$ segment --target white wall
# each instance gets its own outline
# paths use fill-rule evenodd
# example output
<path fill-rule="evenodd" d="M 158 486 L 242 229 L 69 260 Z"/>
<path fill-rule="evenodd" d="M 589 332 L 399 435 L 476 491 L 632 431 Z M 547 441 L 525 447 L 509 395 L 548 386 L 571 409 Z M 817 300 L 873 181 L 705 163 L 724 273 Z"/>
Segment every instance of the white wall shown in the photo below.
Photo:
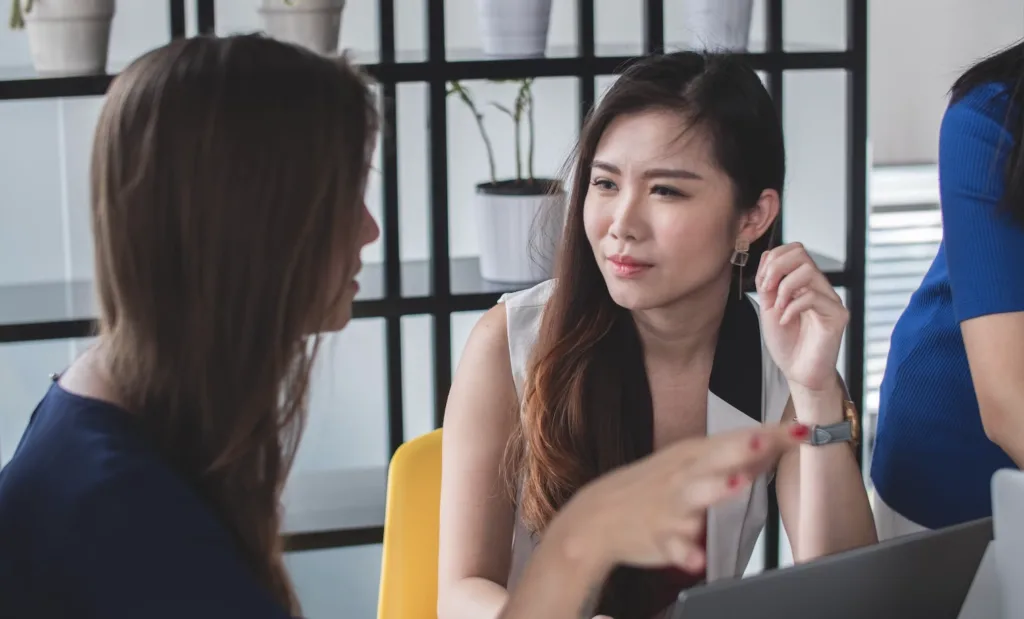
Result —
<path fill-rule="evenodd" d="M 875 163 L 880 165 L 907 163 L 935 162 L 937 157 L 937 136 L 949 89 L 959 74 L 976 60 L 1024 37 L 1024 5 L 1018 0 L 871 0 L 869 4 L 870 47 L 869 63 L 870 120 Z"/>
<path fill-rule="evenodd" d="M 0 102 L 0 285 L 87 279 L 92 269 L 87 206 L 88 149 L 101 98 Z M 785 80 L 785 120 L 790 172 L 787 199 L 786 236 L 841 259 L 844 242 L 845 83 L 842 71 L 792 72 Z M 387 458 L 384 333 L 381 319 L 358 320 L 342 334 L 329 339 L 314 388 L 310 424 L 297 461 L 298 470 L 381 465 Z M 379 568 L 378 546 L 297 554 L 288 559 L 310 616 L 373 617 Z M 427 108 L 425 84 L 399 85 L 398 118 L 402 251 L 403 259 L 428 258 Z M 79 349 L 67 341 L 0 345 L 0 463 L 10 456 L 51 371 L 62 369 Z M 451 248 L 454 256 L 472 256 L 478 252 L 473 230 L 472 187 L 486 175 L 485 153 L 467 111 L 454 99 L 449 106 Z M 567 154 L 578 126 L 575 78 L 539 79 L 536 90 L 538 131 L 537 174 L 554 174 Z M 432 428 L 431 317 L 403 318 L 406 437 L 416 436 Z M 844 0 L 785 0 L 788 50 L 841 49 L 845 40 Z M 166 42 L 169 27 L 165 0 L 122 0 L 114 25 L 111 68 L 118 68 L 141 52 Z M 637 0 L 599 0 L 597 4 L 597 46 L 621 53 L 639 53 L 642 29 L 642 4 Z M 366 58 L 376 55 L 376 1 L 348 0 L 341 39 Z M 397 0 L 397 40 L 402 58 L 425 58 L 422 1 Z M 473 0 L 448 0 L 447 29 L 450 55 L 479 45 Z M 575 41 L 575 0 L 554 0 L 550 42 L 552 55 L 571 55 Z M 256 0 L 220 0 L 216 17 L 220 34 L 257 29 Z M 0 73 L 30 63 L 24 34 L 0 28 Z M 511 131 L 505 118 L 492 113 L 488 118 L 502 174 L 511 173 Z M 680 45 L 691 39 L 675 2 L 666 2 L 666 41 Z M 452 349 L 456 360 L 479 313 L 469 312 L 452 318 Z M 508 100 L 510 87 L 485 83 L 470 83 L 480 100 Z M 751 49 L 764 49 L 764 0 L 756 0 Z M 380 212 L 379 183 L 368 196 L 372 209 Z M 381 260 L 380 245 L 366 249 L 366 260 Z M 611 78 L 601 78 L 599 88 L 607 86 Z"/>

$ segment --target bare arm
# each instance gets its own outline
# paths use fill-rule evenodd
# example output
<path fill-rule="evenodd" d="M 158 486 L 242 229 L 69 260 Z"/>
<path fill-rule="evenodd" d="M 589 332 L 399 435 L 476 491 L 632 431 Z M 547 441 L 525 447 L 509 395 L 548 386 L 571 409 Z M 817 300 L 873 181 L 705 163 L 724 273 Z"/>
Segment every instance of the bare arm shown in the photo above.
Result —
<path fill-rule="evenodd" d="M 781 457 L 777 473 L 777 492 L 780 514 L 791 544 L 795 562 L 804 562 L 845 550 L 875 543 L 877 538 L 873 517 L 858 463 L 849 442 L 821 446 L 803 445 Z M 785 409 L 783 420 L 826 425 L 842 421 L 842 402 L 845 397 L 845 389 L 838 375 L 835 389 L 811 395 L 798 391 L 794 392 Z"/>
<path fill-rule="evenodd" d="M 968 362 L 978 401 L 983 425 L 987 436 L 1010 456 L 1018 467 L 1024 467 L 1024 311 L 983 316 L 964 321 L 961 326 Z"/>
<path fill-rule="evenodd" d="M 474 328 L 460 361 L 447 402 L 444 425 L 440 514 L 438 588 L 438 619 L 496 619 L 507 599 L 506 583 L 511 557 L 514 509 L 499 470 L 507 443 L 518 414 L 518 402 L 511 372 L 504 305 L 499 305 L 487 312 Z"/>
<path fill-rule="evenodd" d="M 1024 224 L 1000 206 L 1006 184 L 1000 173 L 1006 166 L 1006 158 L 1016 137 L 1003 128 L 1005 112 L 963 101 L 947 109 L 940 132 L 939 167 L 943 236 L 954 315 L 959 323 L 984 428 L 987 436 L 1010 456 L 1019 468 L 1024 466 L 1024 284 L 1020 272 L 1024 259 Z M 986 162 L 982 167 L 966 167 L 963 162 L 970 159 Z M 1021 205 L 1011 205 L 1016 211 Z"/>

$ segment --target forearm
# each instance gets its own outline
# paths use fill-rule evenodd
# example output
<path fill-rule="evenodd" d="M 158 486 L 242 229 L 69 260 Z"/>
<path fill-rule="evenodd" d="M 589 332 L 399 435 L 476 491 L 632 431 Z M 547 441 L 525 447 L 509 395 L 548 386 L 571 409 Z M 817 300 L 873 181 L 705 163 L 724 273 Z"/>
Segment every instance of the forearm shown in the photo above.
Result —
<path fill-rule="evenodd" d="M 525 569 L 521 580 L 511 595 L 500 619 L 591 619 L 596 611 L 597 596 L 609 569 L 585 550 L 586 543 L 576 543 L 552 527 L 533 555 L 532 559 Z"/>
<path fill-rule="evenodd" d="M 504 587 L 492 581 L 483 578 L 472 577 L 461 580 L 448 586 L 440 595 L 438 614 L 438 619 L 496 619 L 500 614 L 508 599 L 508 592 Z"/>
<path fill-rule="evenodd" d="M 791 538 L 794 560 L 801 562 L 876 542 L 877 536 L 869 501 L 855 453 L 850 443 L 837 443 L 823 446 L 802 445 L 797 453 L 790 455 L 798 457 L 799 503 L 796 535 Z M 798 420 L 808 419 L 823 424 L 838 422 L 842 417 L 840 404 L 845 396 L 843 389 L 837 385 L 836 391 L 812 396 L 795 393 L 793 402 Z"/>
<path fill-rule="evenodd" d="M 1018 468 L 1024 468 L 1024 407 L 1019 404 L 1012 406 L 999 406 L 985 402 L 983 398 L 979 397 L 983 425 L 987 436 L 1011 457 Z M 1024 402 L 1024 392 L 1019 400 L 1013 400 L 1017 403 Z"/>

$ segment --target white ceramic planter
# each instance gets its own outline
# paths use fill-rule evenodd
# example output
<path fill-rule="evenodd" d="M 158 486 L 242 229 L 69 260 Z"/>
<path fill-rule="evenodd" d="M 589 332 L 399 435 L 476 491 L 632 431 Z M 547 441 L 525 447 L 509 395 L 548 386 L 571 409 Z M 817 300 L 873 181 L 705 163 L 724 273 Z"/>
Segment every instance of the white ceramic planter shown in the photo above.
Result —
<path fill-rule="evenodd" d="M 543 57 L 546 51 L 551 9 L 551 0 L 478 0 L 478 16 L 484 53 L 489 57 L 498 58 L 510 58 Z"/>
<path fill-rule="evenodd" d="M 753 0 L 682 0 L 682 5 L 685 27 L 690 36 L 691 45 L 698 48 L 743 52 L 748 50 Z"/>
<path fill-rule="evenodd" d="M 342 13 L 346 0 L 286 0 L 263 0 L 258 11 L 262 19 L 264 31 L 273 38 L 302 46 L 320 54 L 337 54 L 341 25 Z"/>
<path fill-rule="evenodd" d="M 21 4 L 33 64 L 36 72 L 45 75 L 83 75 L 105 73 L 107 64 L 111 26 L 115 10 L 115 0 L 32 0 L 30 10 L 28 0 L 18 0 Z"/>
<path fill-rule="evenodd" d="M 482 278 L 489 281 L 507 283 L 536 283 L 551 277 L 554 258 L 561 236 L 564 220 L 565 194 L 541 195 L 494 195 L 478 187 L 476 197 L 476 219 L 480 257 L 480 271 Z"/>

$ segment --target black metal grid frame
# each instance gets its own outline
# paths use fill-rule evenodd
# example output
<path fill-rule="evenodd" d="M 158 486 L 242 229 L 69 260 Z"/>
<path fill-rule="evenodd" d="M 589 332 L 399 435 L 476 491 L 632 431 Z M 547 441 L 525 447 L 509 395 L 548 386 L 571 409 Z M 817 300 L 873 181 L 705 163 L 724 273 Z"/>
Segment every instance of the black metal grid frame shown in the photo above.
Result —
<path fill-rule="evenodd" d="M 575 57 L 527 59 L 450 61 L 445 56 L 445 1 L 426 0 L 427 59 L 419 62 L 397 62 L 395 46 L 395 0 L 378 0 L 379 62 L 363 66 L 381 85 L 384 128 L 381 144 L 383 191 L 384 295 L 380 298 L 356 301 L 353 316 L 385 318 L 386 371 L 389 444 L 391 454 L 404 441 L 401 324 L 402 316 L 429 315 L 433 318 L 433 360 L 436 425 L 440 425 L 451 380 L 451 315 L 458 312 L 489 309 L 501 294 L 495 292 L 451 293 L 448 212 L 447 82 L 454 80 L 570 77 L 579 79 L 579 117 L 582 123 L 595 99 L 595 77 L 617 73 L 633 56 L 596 56 L 594 0 L 577 0 L 578 52 Z M 783 74 L 790 70 L 839 69 L 847 71 L 847 132 L 846 261 L 843 269 L 826 273 L 833 285 L 846 287 L 850 317 L 846 345 L 846 382 L 859 411 L 862 407 L 863 386 L 867 173 L 867 0 L 846 0 L 847 49 L 842 51 L 786 52 L 783 45 L 783 0 L 767 0 L 767 44 L 765 52 L 741 54 L 752 68 L 767 73 L 769 91 L 781 116 L 784 101 Z M 431 295 L 403 297 L 399 234 L 398 137 L 396 129 L 397 84 L 414 82 L 428 83 L 430 203 Z M 114 75 L 0 80 L 0 100 L 104 95 Z M 0 343 L 84 337 L 93 335 L 94 321 L 85 319 L 0 325 Z M 293 536 L 288 545 L 295 550 L 380 542 L 380 529 L 372 528 Z M 664 0 L 644 0 L 643 52 L 658 52 L 664 47 Z M 779 546 L 778 510 L 772 491 L 766 528 L 765 569 L 777 567 Z M 214 0 L 195 0 L 197 31 L 201 34 L 215 33 Z M 171 38 L 186 37 L 185 0 L 168 0 Z"/>

